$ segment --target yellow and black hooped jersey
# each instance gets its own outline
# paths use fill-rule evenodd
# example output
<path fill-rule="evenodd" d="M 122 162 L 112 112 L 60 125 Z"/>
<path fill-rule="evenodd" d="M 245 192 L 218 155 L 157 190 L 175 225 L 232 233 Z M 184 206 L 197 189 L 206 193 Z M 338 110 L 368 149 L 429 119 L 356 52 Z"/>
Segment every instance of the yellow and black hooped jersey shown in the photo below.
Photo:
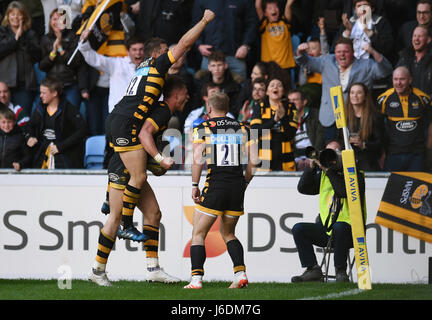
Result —
<path fill-rule="evenodd" d="M 168 70 L 175 61 L 171 51 L 169 51 L 156 58 L 150 58 L 141 63 L 138 67 L 128 86 L 124 96 L 115 107 L 112 113 L 117 114 L 121 114 L 130 117 L 134 117 L 144 122 L 148 115 L 152 110 L 160 98 L 165 81 L 165 77 Z"/>
<path fill-rule="evenodd" d="M 247 151 L 247 147 L 254 142 L 250 137 L 249 129 L 242 123 L 227 117 L 220 117 L 216 118 L 212 118 L 202 123 L 194 128 L 193 139 L 193 143 L 200 143 L 205 144 L 205 149 L 203 157 L 206 161 L 208 172 L 207 170 L 206 186 L 210 183 L 231 183 L 244 182 L 243 165 L 248 164 Z"/>
<path fill-rule="evenodd" d="M 406 153 L 421 153 L 424 151 L 426 139 L 426 129 L 428 125 L 432 120 L 432 113 L 431 98 L 427 94 L 414 87 L 408 96 L 401 96 L 397 94 L 394 88 L 391 88 L 378 97 L 378 104 L 381 112 L 386 118 L 387 151 L 389 154 Z"/>
<path fill-rule="evenodd" d="M 280 121 L 275 122 L 274 118 L 277 107 L 270 105 L 268 98 L 262 101 L 254 104 L 252 119 L 250 124 L 252 129 L 259 130 L 259 158 L 261 162 L 259 171 L 295 171 L 296 169 L 292 144 L 292 141 L 295 136 L 298 126 L 297 112 L 293 103 L 283 103 L 287 113 Z"/>

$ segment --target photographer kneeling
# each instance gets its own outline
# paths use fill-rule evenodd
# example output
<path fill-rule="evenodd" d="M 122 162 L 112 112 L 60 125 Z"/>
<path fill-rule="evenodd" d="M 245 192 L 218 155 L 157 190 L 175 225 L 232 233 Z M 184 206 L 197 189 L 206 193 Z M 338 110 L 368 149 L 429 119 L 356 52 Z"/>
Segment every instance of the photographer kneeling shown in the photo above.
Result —
<path fill-rule="evenodd" d="M 338 141 L 329 141 L 319 156 L 319 160 L 315 158 L 310 158 L 310 167 L 306 168 L 301 177 L 298 184 L 298 191 L 303 194 L 312 195 L 319 194 L 319 203 L 320 219 L 315 223 L 298 223 L 294 225 L 292 231 L 302 267 L 307 268 L 302 275 L 292 277 L 291 282 L 323 281 L 324 277 L 320 267 L 317 263 L 313 245 L 326 247 L 330 236 L 332 237 L 334 252 L 334 263 L 336 271 L 336 281 L 349 281 L 346 271 L 347 265 L 347 258 L 349 250 L 353 245 L 349 211 L 341 158 L 340 153 L 341 147 Z M 365 208 L 364 204 L 365 182 L 363 173 L 359 173 L 358 179 L 362 208 Z"/>

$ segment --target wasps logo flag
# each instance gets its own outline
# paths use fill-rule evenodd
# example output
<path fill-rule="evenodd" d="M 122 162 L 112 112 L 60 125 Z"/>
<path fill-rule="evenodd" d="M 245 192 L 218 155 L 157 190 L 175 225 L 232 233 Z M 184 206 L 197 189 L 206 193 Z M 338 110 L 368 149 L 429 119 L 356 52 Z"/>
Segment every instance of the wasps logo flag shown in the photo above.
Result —
<path fill-rule="evenodd" d="M 424 172 L 393 172 L 389 178 L 381 201 L 375 221 L 376 223 L 386 227 L 425 241 L 432 244 L 432 175 Z"/>
<path fill-rule="evenodd" d="M 127 49 L 125 43 L 125 35 L 120 17 L 121 12 L 125 12 L 125 7 L 124 0 L 104 0 L 97 6 L 89 18 L 82 25 L 76 34 L 79 35 L 85 30 L 91 30 L 88 40 L 92 48 L 100 54 L 108 56 L 127 56 Z"/>

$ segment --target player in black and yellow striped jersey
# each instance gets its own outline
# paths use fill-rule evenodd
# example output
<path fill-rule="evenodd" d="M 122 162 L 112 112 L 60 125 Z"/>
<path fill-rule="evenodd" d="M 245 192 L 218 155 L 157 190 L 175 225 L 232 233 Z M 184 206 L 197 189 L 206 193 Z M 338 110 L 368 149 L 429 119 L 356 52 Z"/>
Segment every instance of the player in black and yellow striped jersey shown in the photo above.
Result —
<path fill-rule="evenodd" d="M 405 67 L 397 67 L 393 73 L 393 87 L 382 94 L 378 98 L 378 105 L 381 112 L 386 118 L 386 157 L 384 165 L 384 171 L 423 171 L 425 162 L 424 156 L 427 146 L 432 149 L 432 109 L 430 96 L 416 88 L 412 87 L 412 79 L 409 70 Z"/>
<path fill-rule="evenodd" d="M 258 170 L 263 171 L 296 171 L 292 140 L 295 136 L 298 127 L 297 112 L 295 106 L 284 99 L 284 89 L 282 81 L 276 78 L 269 81 L 266 92 L 266 97 L 260 102 L 255 103 L 253 107 L 253 113 L 251 123 L 250 121 L 251 128 L 259 130 L 259 156 L 261 164 Z"/>
<path fill-rule="evenodd" d="M 229 107 L 229 97 L 223 93 L 214 93 L 208 100 L 210 119 L 197 126 L 194 130 L 192 174 L 192 197 L 195 204 L 194 222 L 190 252 L 191 257 L 192 281 L 183 288 L 190 289 L 202 289 L 202 278 L 204 274 L 204 263 L 206 258 L 205 247 L 205 237 L 218 216 L 221 216 L 221 234 L 226 244 L 228 252 L 233 262 L 234 280 L 229 288 L 239 288 L 247 286 L 248 282 L 245 271 L 243 247 L 235 235 L 235 228 L 239 218 L 243 213 L 243 207 L 244 195 L 247 185 L 253 177 L 253 164 L 255 159 L 251 157 L 250 151 L 253 147 L 255 142 L 250 139 L 249 129 L 243 124 L 231 118 L 226 117 Z M 205 160 L 207 165 L 207 175 L 202 194 L 198 186 L 204 162 Z M 243 164 L 247 164 L 245 176 L 243 172 Z"/>
<path fill-rule="evenodd" d="M 115 153 L 110 160 L 108 167 L 110 216 L 101 231 L 96 259 L 90 279 L 98 284 L 109 283 L 105 273 L 106 266 L 110 251 L 115 241 L 115 237 L 121 221 L 124 198 L 123 193 L 128 184 L 130 176 L 118 153 Z M 182 111 L 189 98 L 186 85 L 182 79 L 177 76 L 170 76 L 166 78 L 166 83 L 163 91 L 164 101 L 159 101 L 153 112 L 147 118 L 139 134 L 139 138 L 145 151 L 151 154 L 158 151 L 155 141 L 162 135 L 174 111 Z M 181 281 L 179 279 L 169 275 L 159 266 L 158 254 L 159 244 L 159 228 L 162 215 L 156 197 L 147 180 L 141 188 L 137 205 L 143 214 L 144 218 L 143 234 L 147 268 L 146 277 L 148 281 L 154 281 L 170 283 Z"/>
<path fill-rule="evenodd" d="M 132 233 L 138 236 L 133 228 L 131 216 L 139 199 L 140 191 L 146 180 L 146 162 L 147 156 L 138 138 L 138 134 L 148 115 L 152 112 L 155 104 L 158 100 L 165 82 L 165 76 L 170 66 L 186 52 L 190 49 L 205 28 L 214 18 L 214 12 L 206 10 L 201 21 L 196 24 L 181 38 L 176 46 L 167 52 L 166 43 L 158 53 L 146 60 L 139 66 L 128 87 L 125 95 L 115 107 L 111 114 L 106 119 L 106 134 L 115 151 L 120 153 L 121 158 L 130 175 L 130 179 L 124 193 L 123 220 L 123 226 L 118 235 L 125 238 Z M 149 155 L 159 162 L 164 169 L 169 169 L 173 164 L 173 160 L 169 157 L 163 158 L 157 150 Z"/>

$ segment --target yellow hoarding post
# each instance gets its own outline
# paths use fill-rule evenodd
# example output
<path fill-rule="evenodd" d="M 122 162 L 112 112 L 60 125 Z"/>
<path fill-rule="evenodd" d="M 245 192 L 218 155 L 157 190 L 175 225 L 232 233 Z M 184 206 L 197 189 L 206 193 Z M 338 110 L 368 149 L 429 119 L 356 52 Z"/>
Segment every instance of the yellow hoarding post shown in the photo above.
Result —
<path fill-rule="evenodd" d="M 343 95 L 341 86 L 331 87 L 330 92 L 335 118 L 337 128 L 342 129 L 344 137 L 345 148 L 342 152 L 343 170 L 347 195 L 350 217 L 357 272 L 357 280 L 359 289 L 372 289 L 370 275 L 370 270 L 368 258 L 364 224 L 360 196 L 354 152 L 349 142 L 348 130 L 346 120 Z"/>

